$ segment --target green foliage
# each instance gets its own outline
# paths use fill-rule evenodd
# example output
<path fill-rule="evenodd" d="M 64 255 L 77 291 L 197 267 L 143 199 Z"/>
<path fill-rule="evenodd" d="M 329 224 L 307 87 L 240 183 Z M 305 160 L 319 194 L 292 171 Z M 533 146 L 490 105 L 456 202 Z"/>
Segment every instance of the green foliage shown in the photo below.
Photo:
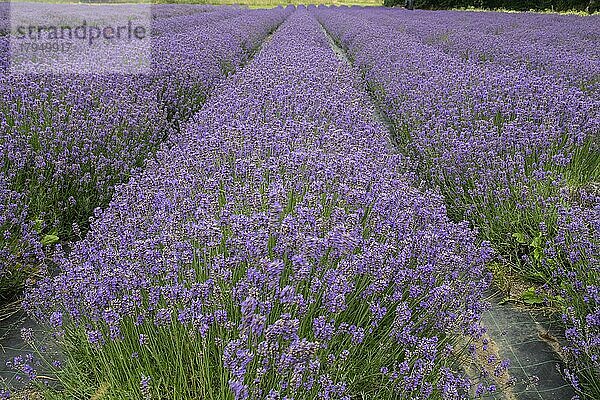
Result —
<path fill-rule="evenodd" d="M 57 235 L 53 234 L 48 234 L 44 236 L 41 241 L 42 245 L 45 246 L 51 245 L 56 243 L 59 241 L 59 237 Z"/>
<path fill-rule="evenodd" d="M 542 296 L 537 293 L 535 288 L 534 287 L 530 287 L 521 294 L 521 297 L 524 303 L 528 305 L 539 305 L 544 303 L 544 300 Z"/>

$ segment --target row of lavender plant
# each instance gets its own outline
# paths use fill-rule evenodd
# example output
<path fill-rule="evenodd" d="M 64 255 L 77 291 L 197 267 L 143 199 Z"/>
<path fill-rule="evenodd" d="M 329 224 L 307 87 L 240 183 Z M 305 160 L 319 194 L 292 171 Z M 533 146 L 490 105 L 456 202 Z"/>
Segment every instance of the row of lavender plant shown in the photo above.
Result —
<path fill-rule="evenodd" d="M 331 399 L 462 398 L 494 389 L 465 377 L 458 359 L 468 356 L 469 339 L 480 337 L 483 292 L 489 283 L 483 266 L 491 254 L 488 245 L 476 245 L 476 236 L 465 223 L 449 222 L 441 196 L 433 192 L 422 193 L 409 185 L 398 154 L 393 153 L 385 127 L 375 121 L 355 70 L 337 58 L 315 18 L 301 7 L 279 29 L 252 62 L 236 73 L 193 119 L 174 147 L 160 150 L 142 174 L 119 187 L 109 207 L 95 221 L 86 239 L 76 245 L 68 258 L 57 256 L 61 269 L 59 276 L 46 278 L 27 295 L 26 304 L 32 316 L 53 326 L 63 364 L 54 363 L 55 398 L 84 399 L 101 390 L 105 399 L 135 398 L 204 399 Z M 15 359 L 13 366 L 36 380 L 34 356 Z M 41 364 L 52 365 L 52 354 L 42 354 Z M 500 360 L 490 359 L 492 368 L 502 369 Z"/>
<path fill-rule="evenodd" d="M 494 64 L 477 65 L 446 54 L 407 35 L 399 38 L 395 29 L 374 25 L 368 15 L 379 11 L 364 10 L 360 13 L 338 9 L 319 9 L 317 15 L 328 31 L 337 38 L 363 72 L 365 79 L 382 110 L 391 120 L 398 145 L 415 162 L 416 170 L 423 180 L 442 189 L 450 215 L 459 220 L 465 218 L 480 230 L 481 238 L 491 241 L 499 256 L 491 266 L 499 277 L 506 273 L 506 266 L 514 268 L 526 279 L 545 285 L 552 295 L 546 300 L 562 306 L 568 342 L 566 354 L 579 377 L 570 375 L 575 387 L 593 398 L 600 397 L 600 196 L 598 192 L 600 177 L 600 100 L 572 86 L 521 70 Z M 538 294 L 526 292 L 528 303 L 541 303 L 544 299 Z"/>
<path fill-rule="evenodd" d="M 442 11 L 436 12 L 421 11 L 411 12 L 381 9 L 363 13 L 357 6 L 353 11 L 363 15 L 373 23 L 393 27 L 400 33 L 418 38 L 423 43 L 431 45 L 451 55 L 476 63 L 494 63 L 526 69 L 549 75 L 587 91 L 598 91 L 600 87 L 600 54 L 597 47 L 600 36 L 597 27 L 600 23 L 600 17 L 563 16 L 525 13 L 494 13 Z"/>
<path fill-rule="evenodd" d="M 283 9 L 247 11 L 225 8 L 211 13 L 197 13 L 186 19 L 178 17 L 159 19 L 155 26 L 173 25 L 169 22 L 174 18 L 185 25 L 183 31 L 153 38 L 153 72 L 146 75 L 104 74 L 96 75 L 7 74 L 0 76 L 0 228 L 0 299 L 9 297 L 44 258 L 44 247 L 61 240 L 77 238 L 86 228 L 95 208 L 107 205 L 116 184 L 126 181 L 135 169 L 143 166 L 144 160 L 177 128 L 177 124 L 198 110 L 217 83 L 247 60 L 252 50 L 282 21 L 288 12 Z M 214 14 L 209 21 L 204 14 Z"/>
<path fill-rule="evenodd" d="M 266 36 L 276 28 L 292 10 L 280 8 L 272 10 L 244 10 L 234 7 L 219 7 L 218 11 L 200 15 L 180 16 L 159 21 L 153 24 L 153 30 L 159 36 L 153 40 L 153 73 L 159 77 L 159 82 L 152 82 L 152 87 L 158 91 L 161 102 L 166 107 L 168 119 L 178 124 L 184 122 L 198 110 L 206 100 L 207 94 L 212 92 L 222 79 L 233 72 L 247 61 Z M 178 24 L 185 25 L 186 29 L 177 28 Z M 160 31 L 169 33 L 161 36 Z"/>
<path fill-rule="evenodd" d="M 221 7 L 207 4 L 153 4 L 151 9 L 152 17 L 154 20 L 178 16 L 189 15 L 197 13 L 205 13 L 216 11 Z"/>
<path fill-rule="evenodd" d="M 231 17 L 242 14 L 244 10 L 237 7 L 214 7 L 204 12 L 199 13 L 195 8 L 199 6 L 186 6 L 182 7 L 176 6 L 172 8 L 164 8 L 160 5 L 152 6 L 152 14 L 153 18 L 152 29 L 152 34 L 156 36 L 171 36 L 178 33 L 187 31 Z M 160 17 L 161 12 L 169 13 L 169 17 Z M 189 11 L 184 13 L 174 13 L 179 9 Z"/>

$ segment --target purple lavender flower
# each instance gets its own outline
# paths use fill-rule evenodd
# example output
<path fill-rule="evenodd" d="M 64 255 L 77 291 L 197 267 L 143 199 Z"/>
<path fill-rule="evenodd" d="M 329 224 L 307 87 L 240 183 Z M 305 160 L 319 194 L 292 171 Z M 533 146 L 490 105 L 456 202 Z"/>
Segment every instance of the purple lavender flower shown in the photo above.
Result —
<path fill-rule="evenodd" d="M 144 170 L 119 187 L 111 203 L 93 223 L 87 235 L 59 260 L 60 270 L 56 276 L 46 277 L 27 293 L 29 312 L 46 322 L 53 312 L 63 312 L 70 331 L 86 330 L 95 352 L 134 343 L 141 363 L 156 344 L 198 349 L 181 357 L 206 357 L 208 372 L 225 376 L 224 389 L 237 398 L 302 398 L 307 391 L 322 399 L 348 399 L 360 392 L 372 377 L 380 381 L 383 367 L 390 371 L 375 398 L 419 397 L 419 394 L 466 393 L 470 383 L 457 367 L 444 372 L 444 383 L 436 386 L 442 367 L 450 365 L 442 354 L 450 338 L 464 335 L 476 337 L 483 332 L 479 322 L 488 278 L 483 267 L 492 254 L 487 243 L 479 244 L 475 233 L 464 223 L 451 223 L 441 195 L 433 191 L 423 192 L 412 185 L 411 167 L 391 148 L 386 127 L 373 118 L 373 107 L 359 80 L 359 71 L 336 56 L 314 15 L 301 7 L 288 18 L 250 62 L 227 79 L 181 131 L 146 164 Z M 241 30 L 265 32 L 266 21 L 280 20 L 285 10 L 257 12 L 265 19 L 234 17 Z M 364 375 L 351 372 L 353 364 L 369 369 Z M 161 391 L 165 382 L 154 379 L 151 390 Z M 165 342 L 161 334 L 177 339 Z M 452 343 L 460 354 L 461 343 Z"/>

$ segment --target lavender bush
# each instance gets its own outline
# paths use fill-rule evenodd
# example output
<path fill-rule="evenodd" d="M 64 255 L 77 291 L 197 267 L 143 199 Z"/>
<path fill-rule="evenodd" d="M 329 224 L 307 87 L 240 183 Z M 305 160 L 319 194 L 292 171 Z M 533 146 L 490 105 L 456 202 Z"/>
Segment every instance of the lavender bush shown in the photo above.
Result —
<path fill-rule="evenodd" d="M 558 231 L 555 237 L 547 239 L 543 246 L 544 254 L 537 262 L 549 263 L 554 267 L 553 284 L 557 293 L 565 299 L 564 306 L 563 320 L 567 328 L 565 334 L 568 343 L 565 349 L 571 366 L 569 377 L 574 387 L 585 396 L 593 398 L 600 394 L 600 281 L 598 272 L 600 268 L 600 194 L 584 192 L 577 194 L 576 203 L 559 207 Z"/>
<path fill-rule="evenodd" d="M 169 30 L 153 39 L 155 65 L 151 74 L 143 75 L 106 74 L 93 76 L 81 75 L 43 75 L 7 74 L 0 76 L 0 152 L 2 183 L 0 187 L 0 207 L 6 211 L 0 221 L 0 297 L 9 297 L 29 273 L 38 268 L 43 259 L 42 246 L 79 237 L 86 228 L 94 209 L 108 204 L 116 185 L 126 180 L 165 139 L 177 131 L 179 124 L 200 107 L 219 81 L 246 61 L 250 53 L 271 30 L 281 23 L 287 12 L 281 8 L 268 11 L 244 11 L 234 8 L 224 8 L 210 13 L 213 17 L 208 21 L 201 12 L 182 19 L 178 16 L 160 18 L 154 27 L 181 25 L 181 32 L 171 34 Z"/>
<path fill-rule="evenodd" d="M 600 102 L 594 90 L 583 90 L 570 81 L 552 77 L 539 70 L 529 70 L 506 62 L 474 62 L 452 51 L 447 54 L 438 47 L 424 43 L 422 38 L 432 34 L 398 36 L 396 27 L 392 23 L 372 24 L 384 11 L 360 9 L 318 9 L 318 18 L 349 53 L 358 67 L 382 110 L 391 121 L 398 146 L 412 159 L 419 177 L 442 190 L 450 215 L 457 220 L 467 219 L 479 229 L 481 237 L 490 241 L 497 251 L 501 263 L 512 267 L 526 279 L 547 286 L 552 300 L 563 307 L 569 345 L 565 349 L 582 381 L 573 384 L 593 398 L 598 397 L 600 343 L 597 294 L 600 278 L 598 262 L 598 200 L 597 189 L 600 176 Z M 426 17 L 423 30 L 438 29 L 437 34 L 443 34 L 444 19 L 430 26 Z M 388 21 L 405 21 L 408 17 L 397 11 L 390 11 Z M 590 60 L 598 57 L 598 50 L 594 47 L 587 49 Z M 559 69 L 560 63 L 551 58 L 546 64 Z M 587 79 L 598 79 L 593 69 Z M 547 43 L 546 56 L 555 48 Z M 489 48 L 490 52 L 504 53 L 502 49 Z M 584 203 L 572 200 L 584 196 Z M 454 18 L 470 18 L 459 13 Z"/>
<path fill-rule="evenodd" d="M 600 34 L 597 29 L 600 19 L 598 15 L 583 18 L 579 16 L 524 13 L 496 13 L 440 11 L 436 12 L 418 11 L 411 14 L 398 10 L 376 9 L 364 14 L 360 8 L 354 8 L 353 12 L 366 18 L 373 23 L 395 29 L 398 35 L 414 37 L 422 43 L 431 46 L 455 57 L 478 64 L 497 64 L 525 69 L 532 72 L 550 75 L 549 79 L 559 80 L 585 90 L 600 90 L 600 56 L 595 44 L 600 40 Z"/>
<path fill-rule="evenodd" d="M 494 388 L 465 377 L 461 362 L 471 349 L 468 341 L 481 336 L 482 295 L 489 282 L 483 267 L 492 254 L 488 244 L 476 244 L 476 234 L 464 223 L 450 222 L 441 196 L 434 191 L 423 193 L 411 186 L 400 155 L 394 154 L 384 127 L 374 120 L 355 70 L 336 57 L 315 18 L 300 7 L 282 26 L 249 64 L 230 78 L 205 105 L 170 148 L 162 148 L 143 170 L 117 189 L 110 206 L 95 219 L 86 238 L 75 245 L 69 256 L 55 256 L 61 270 L 56 277 L 46 276 L 27 296 L 25 303 L 31 315 L 53 327 L 62 363 L 53 362 L 51 350 L 35 361 L 31 357 L 15 360 L 13 365 L 43 387 L 43 378 L 36 378 L 36 361 L 50 369 L 59 384 L 45 389 L 54 398 L 88 398 L 100 392 L 104 398 L 235 399 L 332 399 L 461 398 L 481 395 Z"/>

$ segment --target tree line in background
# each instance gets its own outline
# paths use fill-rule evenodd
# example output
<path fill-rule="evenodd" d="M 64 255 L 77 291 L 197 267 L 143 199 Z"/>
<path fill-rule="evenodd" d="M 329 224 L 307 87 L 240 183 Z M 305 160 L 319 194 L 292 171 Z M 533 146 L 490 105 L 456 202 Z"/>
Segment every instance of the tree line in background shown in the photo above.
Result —
<path fill-rule="evenodd" d="M 384 5 L 389 6 L 405 6 L 409 3 L 413 3 L 415 8 L 432 9 L 464 8 L 471 7 L 490 9 L 508 9 L 521 11 L 538 10 L 573 11 L 571 10 L 593 12 L 600 11 L 600 3 L 596 0 L 416 0 L 407 2 L 406 0 L 384 0 Z"/>

